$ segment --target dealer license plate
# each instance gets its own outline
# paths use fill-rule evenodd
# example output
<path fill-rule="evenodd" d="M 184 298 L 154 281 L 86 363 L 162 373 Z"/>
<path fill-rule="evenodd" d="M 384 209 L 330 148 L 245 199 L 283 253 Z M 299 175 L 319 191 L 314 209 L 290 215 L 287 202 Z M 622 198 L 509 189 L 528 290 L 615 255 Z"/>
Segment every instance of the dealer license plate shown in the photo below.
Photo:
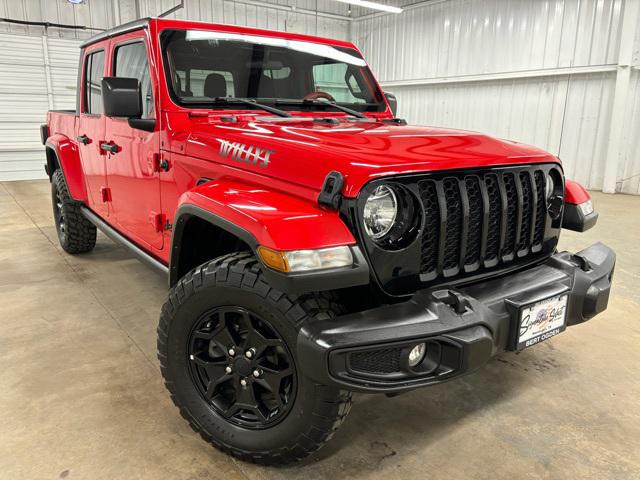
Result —
<path fill-rule="evenodd" d="M 568 298 L 568 294 L 561 294 L 556 296 L 522 307 L 520 311 L 518 342 L 517 349 L 520 350 L 529 347 L 554 336 L 560 333 L 566 329 L 566 311 Z"/>

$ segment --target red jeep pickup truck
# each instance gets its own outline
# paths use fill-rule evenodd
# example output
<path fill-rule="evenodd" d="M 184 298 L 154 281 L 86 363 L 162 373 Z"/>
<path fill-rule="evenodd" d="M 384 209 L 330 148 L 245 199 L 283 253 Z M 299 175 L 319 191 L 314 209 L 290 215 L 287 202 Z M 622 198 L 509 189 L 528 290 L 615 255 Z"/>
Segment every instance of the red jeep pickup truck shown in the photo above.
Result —
<path fill-rule="evenodd" d="M 98 229 L 168 276 L 170 290 L 160 315 L 157 346 L 161 370 L 171 397 L 191 426 L 212 444 L 245 460 L 280 465 L 307 456 L 330 438 L 350 410 L 352 392 L 395 394 L 457 378 L 480 367 L 498 352 L 528 348 L 596 315 L 607 307 L 616 254 L 600 243 L 574 254 L 556 251 L 561 228 L 584 231 L 597 220 L 588 192 L 565 178 L 557 157 L 533 147 L 465 131 L 409 126 L 395 115 L 395 98 L 381 90 L 357 47 L 347 42 L 263 30 L 162 19 L 143 19 L 103 33 L 82 44 L 76 111 L 50 113 L 42 130 L 56 226 L 62 249 L 74 255 L 92 250 Z"/>

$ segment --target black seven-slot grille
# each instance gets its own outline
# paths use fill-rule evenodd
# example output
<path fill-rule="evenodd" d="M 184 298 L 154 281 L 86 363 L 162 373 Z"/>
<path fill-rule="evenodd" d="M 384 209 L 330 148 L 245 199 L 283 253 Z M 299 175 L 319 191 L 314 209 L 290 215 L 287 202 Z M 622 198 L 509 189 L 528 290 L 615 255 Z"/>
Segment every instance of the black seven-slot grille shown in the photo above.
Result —
<path fill-rule="evenodd" d="M 483 267 L 489 267 L 540 252 L 545 237 L 546 219 L 545 188 L 546 174 L 542 168 L 524 167 L 520 169 L 495 170 L 473 173 L 459 173 L 420 180 L 417 184 L 425 215 L 425 220 L 421 237 L 421 256 L 420 273 L 424 282 L 441 277 L 449 278 L 463 272 L 471 272 Z"/>

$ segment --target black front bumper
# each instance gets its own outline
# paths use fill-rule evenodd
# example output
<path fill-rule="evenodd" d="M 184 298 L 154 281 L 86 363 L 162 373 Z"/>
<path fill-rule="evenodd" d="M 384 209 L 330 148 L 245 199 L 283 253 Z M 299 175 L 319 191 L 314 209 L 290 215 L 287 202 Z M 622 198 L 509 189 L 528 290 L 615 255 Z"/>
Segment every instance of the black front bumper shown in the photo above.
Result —
<path fill-rule="evenodd" d="M 615 253 L 605 245 L 598 243 L 576 254 L 558 253 L 542 264 L 523 271 L 463 288 L 418 291 L 409 301 L 326 320 L 317 320 L 303 325 L 298 337 L 297 347 L 301 371 L 315 381 L 353 391 L 394 393 L 438 383 L 463 375 L 479 368 L 498 352 L 516 349 L 517 324 L 521 307 L 543 299 L 566 293 L 568 297 L 566 321 L 568 326 L 584 322 L 606 309 L 615 265 Z M 427 344 L 427 358 L 414 370 L 407 365 L 407 353 L 415 345 L 422 342 Z"/>

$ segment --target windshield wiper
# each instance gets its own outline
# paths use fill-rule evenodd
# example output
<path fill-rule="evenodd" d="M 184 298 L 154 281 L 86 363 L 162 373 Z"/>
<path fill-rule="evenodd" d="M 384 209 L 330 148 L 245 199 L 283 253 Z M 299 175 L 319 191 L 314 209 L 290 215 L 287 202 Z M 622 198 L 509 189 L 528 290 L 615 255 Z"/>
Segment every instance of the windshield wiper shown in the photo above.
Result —
<path fill-rule="evenodd" d="M 292 115 L 280 109 L 259 103 L 255 99 L 250 99 L 231 97 L 217 97 L 210 100 L 192 100 L 194 99 L 183 100 L 184 103 L 191 104 L 207 104 L 211 103 L 219 105 L 241 104 L 255 107 L 282 117 L 291 117 Z"/>
<path fill-rule="evenodd" d="M 352 109 L 340 105 L 335 102 L 330 101 L 326 100 L 320 100 L 318 99 L 314 100 L 309 99 L 305 100 L 276 100 L 274 104 L 289 105 L 312 105 L 327 106 L 331 107 L 355 117 L 365 119 L 370 118 L 362 113 Z"/>

